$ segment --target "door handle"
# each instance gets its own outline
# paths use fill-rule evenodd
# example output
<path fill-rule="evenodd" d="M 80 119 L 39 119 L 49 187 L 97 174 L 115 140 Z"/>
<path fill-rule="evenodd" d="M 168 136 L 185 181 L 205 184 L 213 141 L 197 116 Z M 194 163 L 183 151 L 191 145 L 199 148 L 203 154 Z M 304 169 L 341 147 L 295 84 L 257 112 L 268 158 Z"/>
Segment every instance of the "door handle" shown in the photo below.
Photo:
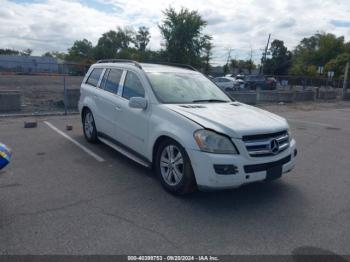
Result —
<path fill-rule="evenodd" d="M 115 108 L 116 110 L 121 112 L 122 110 L 123 109 L 119 106 L 115 106 Z"/>

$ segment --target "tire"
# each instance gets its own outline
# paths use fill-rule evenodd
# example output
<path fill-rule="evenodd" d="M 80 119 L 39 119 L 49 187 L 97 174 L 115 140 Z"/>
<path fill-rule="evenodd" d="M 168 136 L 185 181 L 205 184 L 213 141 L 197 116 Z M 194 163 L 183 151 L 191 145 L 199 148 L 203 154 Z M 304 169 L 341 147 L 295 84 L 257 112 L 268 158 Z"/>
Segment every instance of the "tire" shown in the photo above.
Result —
<path fill-rule="evenodd" d="M 93 143 L 97 143 L 98 141 L 97 135 L 97 131 L 94 119 L 92 112 L 88 109 L 85 109 L 83 115 L 83 130 L 85 138 L 88 142 Z"/>
<path fill-rule="evenodd" d="M 168 140 L 163 141 L 158 148 L 156 155 L 155 169 L 156 173 L 160 180 L 163 187 L 169 192 L 173 194 L 180 195 L 188 194 L 194 192 L 196 189 L 196 183 L 193 170 L 191 165 L 190 160 L 184 148 L 180 144 L 175 141 L 171 139 L 166 139 Z"/>

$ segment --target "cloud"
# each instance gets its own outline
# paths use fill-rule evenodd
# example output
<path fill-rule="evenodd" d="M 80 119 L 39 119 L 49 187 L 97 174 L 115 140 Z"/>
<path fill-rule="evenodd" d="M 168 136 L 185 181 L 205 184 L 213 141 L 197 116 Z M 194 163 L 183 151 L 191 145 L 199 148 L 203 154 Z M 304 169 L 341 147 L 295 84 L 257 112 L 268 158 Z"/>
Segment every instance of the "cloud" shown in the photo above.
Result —
<path fill-rule="evenodd" d="M 307 37 L 319 31 L 331 32 L 340 35 L 344 35 L 349 42 L 350 26 L 349 16 L 350 10 L 347 0 L 325 1 L 309 0 L 280 1 L 276 0 L 249 0 L 245 1 L 233 0 L 155 0 L 149 1 L 129 0 L 0 0 L 0 48 L 12 48 L 19 49 L 32 48 L 35 54 L 39 54 L 49 51 L 65 51 L 72 45 L 75 40 L 86 38 L 96 44 L 99 37 L 105 32 L 120 26 L 129 26 L 133 27 L 146 26 L 150 28 L 151 36 L 149 47 L 154 50 L 161 48 L 162 38 L 157 25 L 163 20 L 163 9 L 172 6 L 178 10 L 183 7 L 198 11 L 208 23 L 204 32 L 213 35 L 214 49 L 214 62 L 221 63 L 226 61 L 229 48 L 233 49 L 231 56 L 241 59 L 248 59 L 252 49 L 254 61 L 259 61 L 269 33 L 273 34 L 272 39 L 280 39 L 284 41 L 288 48 L 294 48 L 303 37 Z"/>
<path fill-rule="evenodd" d="M 293 18 L 287 18 L 286 20 L 282 21 L 277 25 L 278 27 L 283 29 L 284 28 L 289 28 L 294 26 L 295 24 L 296 26 L 296 20 Z"/>

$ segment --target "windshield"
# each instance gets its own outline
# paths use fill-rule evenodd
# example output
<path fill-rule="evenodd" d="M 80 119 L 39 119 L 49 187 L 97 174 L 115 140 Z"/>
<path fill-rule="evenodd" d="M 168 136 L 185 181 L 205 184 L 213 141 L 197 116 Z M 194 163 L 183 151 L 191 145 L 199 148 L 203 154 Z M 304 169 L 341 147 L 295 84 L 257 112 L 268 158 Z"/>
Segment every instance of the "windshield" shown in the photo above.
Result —
<path fill-rule="evenodd" d="M 154 92 L 158 99 L 163 103 L 187 103 L 210 102 L 228 102 L 230 101 L 229 97 L 225 94 L 212 82 L 208 79 L 202 75 L 198 73 L 191 73 L 165 72 L 149 72 L 147 74 L 151 83 Z"/>

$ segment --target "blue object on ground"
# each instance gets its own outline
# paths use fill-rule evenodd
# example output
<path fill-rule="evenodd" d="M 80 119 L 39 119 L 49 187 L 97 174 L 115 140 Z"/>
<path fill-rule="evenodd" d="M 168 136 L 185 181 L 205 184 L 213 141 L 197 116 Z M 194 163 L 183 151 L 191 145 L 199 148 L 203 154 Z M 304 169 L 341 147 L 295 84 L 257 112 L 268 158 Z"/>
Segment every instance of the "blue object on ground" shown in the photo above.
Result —
<path fill-rule="evenodd" d="M 10 149 L 5 145 L 1 143 L 0 144 L 0 170 L 4 168 L 4 167 L 10 163 L 11 158 L 12 154 Z"/>

